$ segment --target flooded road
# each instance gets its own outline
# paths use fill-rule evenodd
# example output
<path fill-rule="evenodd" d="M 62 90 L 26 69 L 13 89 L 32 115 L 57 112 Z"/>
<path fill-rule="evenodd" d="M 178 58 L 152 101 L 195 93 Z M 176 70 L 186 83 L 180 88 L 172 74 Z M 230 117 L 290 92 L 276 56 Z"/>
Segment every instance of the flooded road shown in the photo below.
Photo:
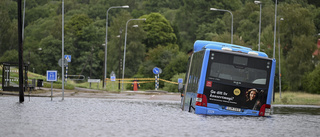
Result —
<path fill-rule="evenodd" d="M 36 137 L 79 136 L 83 137 L 92 136 L 135 136 L 139 137 L 162 136 L 205 136 L 282 136 L 304 136 L 313 137 L 320 136 L 320 107 L 309 106 L 305 107 L 297 106 L 274 106 L 274 114 L 270 117 L 246 117 L 224 116 L 203 116 L 181 111 L 179 107 L 179 101 L 147 100 L 117 99 L 77 98 L 67 98 L 63 101 L 56 99 L 52 101 L 48 98 L 37 98 L 33 97 L 30 101 L 26 98 L 24 103 L 20 104 L 17 96 L 0 96 L 0 132 L 1 136 L 10 137 Z"/>

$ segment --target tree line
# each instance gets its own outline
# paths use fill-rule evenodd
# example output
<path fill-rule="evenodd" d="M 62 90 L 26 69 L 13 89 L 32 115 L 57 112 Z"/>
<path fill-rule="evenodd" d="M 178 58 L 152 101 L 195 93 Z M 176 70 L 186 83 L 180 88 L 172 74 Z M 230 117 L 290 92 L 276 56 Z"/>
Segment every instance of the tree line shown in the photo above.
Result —
<path fill-rule="evenodd" d="M 65 55 L 72 55 L 72 61 L 69 65 L 68 74 L 89 76 L 91 78 L 103 78 L 104 62 L 104 47 L 106 31 L 106 13 L 109 7 L 115 6 L 130 5 L 129 9 L 111 9 L 109 13 L 108 26 L 107 62 L 108 78 L 112 70 L 121 77 L 126 23 L 129 19 L 146 18 L 146 21 L 130 21 L 128 25 L 125 72 L 125 77 L 154 77 L 152 67 L 160 67 L 163 71 L 160 77 L 171 80 L 178 75 L 186 72 L 188 57 L 187 52 L 193 48 L 194 40 L 209 40 L 230 43 L 231 21 L 231 16 L 228 12 L 214 11 L 208 9 L 213 8 L 223 9 L 231 11 L 233 15 L 233 43 L 249 47 L 258 50 L 259 23 L 260 7 L 251 0 L 230 0 L 226 1 L 218 0 L 207 1 L 203 0 L 87 0 L 69 0 L 64 2 L 65 10 Z M 280 47 L 282 86 L 283 90 L 303 90 L 314 93 L 320 93 L 319 86 L 320 81 L 317 77 L 320 69 L 318 65 L 319 56 L 314 56 L 313 52 L 318 49 L 316 45 L 320 30 L 320 2 L 309 0 L 278 0 L 277 30 L 277 44 L 280 39 Z M 30 62 L 30 68 L 35 68 L 35 73 L 45 74 L 46 70 L 61 70 L 57 62 L 61 58 L 62 28 L 62 18 L 61 14 L 62 5 L 61 0 L 45 0 L 41 1 L 29 0 L 26 3 L 26 9 L 24 31 L 24 62 Z M 17 23 L 17 2 L 13 0 L 1 0 L 0 5 L 0 62 L 18 62 Z M 274 15 L 275 1 L 271 0 L 261 0 L 262 4 L 261 17 L 261 50 L 271 57 L 273 56 Z M 276 92 L 278 87 L 278 77 L 275 78 Z M 278 49 L 275 57 L 279 64 Z M 279 76 L 278 65 L 276 75 Z"/>

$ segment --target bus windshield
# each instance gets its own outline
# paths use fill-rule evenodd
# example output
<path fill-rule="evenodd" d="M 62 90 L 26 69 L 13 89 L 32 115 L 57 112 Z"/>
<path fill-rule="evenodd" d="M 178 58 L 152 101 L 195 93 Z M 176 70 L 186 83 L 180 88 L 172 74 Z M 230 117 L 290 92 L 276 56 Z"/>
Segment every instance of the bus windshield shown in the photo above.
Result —
<path fill-rule="evenodd" d="M 238 54 L 233 54 L 215 51 L 211 51 L 210 58 L 208 64 L 207 79 L 213 81 L 230 85 L 231 84 L 240 86 L 240 85 L 249 87 L 254 86 L 265 87 L 267 86 L 270 72 L 270 60 L 255 57 L 247 56 L 242 56 Z"/>
<path fill-rule="evenodd" d="M 213 62 L 211 65 L 211 68 L 213 69 L 210 70 L 209 77 L 216 78 L 215 80 L 223 79 L 228 80 L 234 81 L 241 82 L 256 84 L 265 85 L 266 83 L 267 75 L 267 71 L 253 68 L 245 67 L 241 67 L 231 64 L 226 64 Z"/>

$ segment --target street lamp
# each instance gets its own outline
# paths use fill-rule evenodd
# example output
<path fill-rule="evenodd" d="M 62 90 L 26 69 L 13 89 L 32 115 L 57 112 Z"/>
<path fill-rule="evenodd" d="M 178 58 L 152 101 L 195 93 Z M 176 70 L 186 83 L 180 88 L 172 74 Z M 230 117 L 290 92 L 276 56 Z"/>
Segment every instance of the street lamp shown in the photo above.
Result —
<path fill-rule="evenodd" d="M 229 12 L 231 15 L 232 20 L 231 25 L 231 44 L 233 44 L 233 15 L 231 11 L 222 9 L 210 8 L 210 10 L 215 11 L 220 11 Z"/>
<path fill-rule="evenodd" d="M 261 28 L 261 12 L 262 2 L 260 1 L 254 1 L 254 3 L 260 5 L 260 11 L 259 24 L 259 38 L 258 51 L 260 51 L 260 42 Z"/>
<path fill-rule="evenodd" d="M 281 63 L 280 59 L 281 55 L 280 52 L 281 54 L 280 41 L 280 25 L 281 21 L 285 20 L 282 18 L 280 18 L 279 25 L 278 30 L 279 28 L 278 33 L 279 31 L 279 35 L 278 38 L 279 36 L 278 41 L 278 46 L 279 50 L 278 48 L 279 52 L 279 88 L 280 100 L 281 98 L 281 68 L 280 63 Z"/>
<path fill-rule="evenodd" d="M 276 29 L 277 15 L 277 0 L 275 2 L 275 15 L 274 28 L 274 41 L 273 54 L 273 58 L 275 58 L 275 52 L 276 38 Z"/>
<path fill-rule="evenodd" d="M 123 63 L 123 67 L 122 71 L 123 69 L 122 76 L 122 92 L 124 89 L 124 85 L 123 83 L 124 79 L 123 81 L 124 77 L 125 66 L 125 62 L 126 48 L 127 34 L 127 27 L 129 22 L 133 20 L 140 20 L 144 21 L 147 19 L 143 18 L 141 19 L 132 19 L 128 20 L 126 24 L 125 36 L 124 51 Z"/>
<path fill-rule="evenodd" d="M 103 86 L 105 89 L 105 84 L 106 84 L 105 80 L 107 77 L 107 39 L 108 25 L 108 13 L 110 9 L 117 8 L 129 8 L 129 6 L 127 5 L 123 6 L 115 6 L 111 7 L 107 10 L 106 19 L 106 30 L 105 45 L 105 56 L 104 69 L 105 67 L 104 71 Z"/>

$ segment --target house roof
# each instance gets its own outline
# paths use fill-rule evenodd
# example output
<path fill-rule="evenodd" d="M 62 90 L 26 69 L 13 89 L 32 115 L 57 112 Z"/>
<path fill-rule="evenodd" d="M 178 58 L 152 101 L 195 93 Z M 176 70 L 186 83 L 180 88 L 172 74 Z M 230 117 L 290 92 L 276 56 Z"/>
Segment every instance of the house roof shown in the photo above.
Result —
<path fill-rule="evenodd" d="M 317 48 L 313 53 L 314 56 L 319 56 L 320 54 L 320 39 L 318 39 L 317 46 Z"/>

